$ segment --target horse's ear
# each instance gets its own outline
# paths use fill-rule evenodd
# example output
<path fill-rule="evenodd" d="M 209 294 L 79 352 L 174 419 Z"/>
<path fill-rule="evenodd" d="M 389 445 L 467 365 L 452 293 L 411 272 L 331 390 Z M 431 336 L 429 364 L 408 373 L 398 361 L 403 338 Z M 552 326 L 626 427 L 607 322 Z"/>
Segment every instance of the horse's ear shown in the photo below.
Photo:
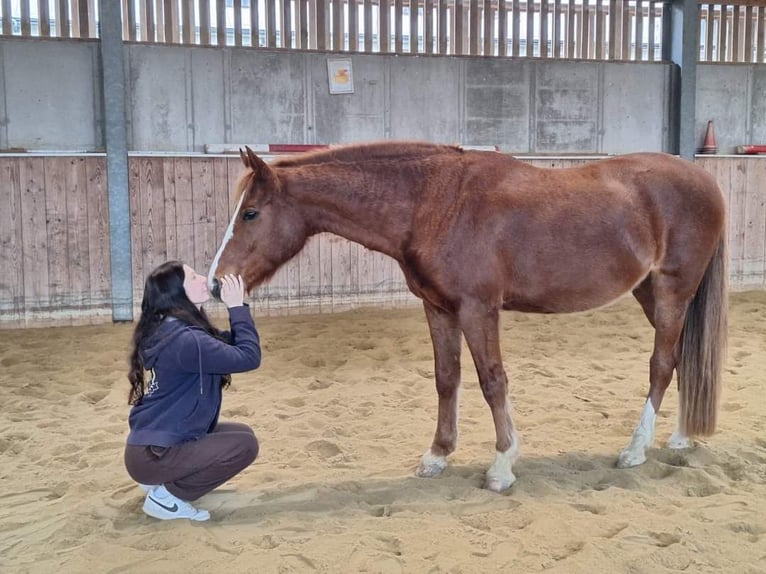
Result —
<path fill-rule="evenodd" d="M 246 167 L 248 167 L 258 176 L 262 178 L 271 172 L 271 171 L 267 164 L 260 158 L 246 145 L 246 160 L 243 156 L 243 162 L 245 162 Z"/>
<path fill-rule="evenodd" d="M 251 166 L 250 165 L 249 158 L 245 151 L 241 148 L 239 150 L 240 157 L 243 163 L 246 168 L 250 168 Z M 248 147 L 247 149 L 249 151 L 250 151 Z"/>

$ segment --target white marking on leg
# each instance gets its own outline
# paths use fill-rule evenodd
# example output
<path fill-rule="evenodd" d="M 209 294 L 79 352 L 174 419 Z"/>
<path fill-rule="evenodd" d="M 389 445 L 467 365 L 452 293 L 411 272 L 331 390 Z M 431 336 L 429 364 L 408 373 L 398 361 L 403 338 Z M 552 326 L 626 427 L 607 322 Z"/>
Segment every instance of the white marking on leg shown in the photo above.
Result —
<path fill-rule="evenodd" d="M 416 472 L 416 476 L 429 478 L 432 477 L 437 476 L 443 472 L 447 465 L 446 457 L 434 455 L 430 448 L 423 454 L 419 467 Z"/>
<path fill-rule="evenodd" d="M 679 429 L 676 429 L 671 436 L 668 442 L 668 447 L 672 449 L 682 449 L 689 448 L 694 445 L 689 437 L 681 433 Z"/>
<path fill-rule="evenodd" d="M 655 411 L 650 399 L 647 399 L 639 423 L 634 432 L 630 443 L 626 449 L 620 454 L 617 464 L 618 468 L 626 468 L 639 465 L 646 461 L 645 449 L 651 446 L 654 440 L 656 415 Z"/>
<path fill-rule="evenodd" d="M 246 193 L 242 193 L 235 209 L 220 246 L 215 256 L 209 271 L 207 281 L 208 279 L 208 288 L 212 290 L 213 286 L 213 282 L 219 261 L 223 251 L 229 240 L 232 238 L 234 225 L 238 215 Z"/>
<path fill-rule="evenodd" d="M 520 441 L 518 433 L 515 430 L 511 432 L 511 438 L 512 442 L 510 448 L 504 452 L 496 451 L 494 462 L 486 473 L 485 488 L 497 492 L 501 492 L 507 489 L 515 482 L 516 478 L 512 471 L 512 465 L 518 457 L 520 453 Z"/>

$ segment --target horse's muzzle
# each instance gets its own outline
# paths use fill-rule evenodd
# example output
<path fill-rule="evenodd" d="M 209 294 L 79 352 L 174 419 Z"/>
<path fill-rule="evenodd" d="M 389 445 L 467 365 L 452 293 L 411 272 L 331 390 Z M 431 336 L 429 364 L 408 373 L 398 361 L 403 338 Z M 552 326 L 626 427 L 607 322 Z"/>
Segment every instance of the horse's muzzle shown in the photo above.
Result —
<path fill-rule="evenodd" d="M 210 292 L 214 298 L 220 300 L 221 289 L 221 285 L 219 280 L 214 277 L 211 282 L 211 287 Z"/>

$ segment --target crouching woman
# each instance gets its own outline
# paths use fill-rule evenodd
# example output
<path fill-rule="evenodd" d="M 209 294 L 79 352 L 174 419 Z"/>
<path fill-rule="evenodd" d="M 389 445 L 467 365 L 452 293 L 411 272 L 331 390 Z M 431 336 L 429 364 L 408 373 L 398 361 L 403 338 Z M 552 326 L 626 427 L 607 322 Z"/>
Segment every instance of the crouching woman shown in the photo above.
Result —
<path fill-rule="evenodd" d="M 221 279 L 221 299 L 228 308 L 231 332 L 220 331 L 212 325 L 201 306 L 210 298 L 205 277 L 180 262 L 170 261 L 159 266 L 146 278 L 141 316 L 134 332 L 129 374 L 130 388 L 129 402 L 132 406 L 129 417 L 130 430 L 125 451 L 125 463 L 128 473 L 146 493 L 142 511 L 157 519 L 186 519 L 204 521 L 210 518 L 209 511 L 194 507 L 191 503 L 232 478 L 252 463 L 258 454 L 258 442 L 251 427 L 241 423 L 219 421 L 223 389 L 230 384 L 232 374 L 251 370 L 259 367 L 261 356 L 259 339 L 249 308 L 243 303 L 244 287 L 241 277 L 228 276 Z"/>

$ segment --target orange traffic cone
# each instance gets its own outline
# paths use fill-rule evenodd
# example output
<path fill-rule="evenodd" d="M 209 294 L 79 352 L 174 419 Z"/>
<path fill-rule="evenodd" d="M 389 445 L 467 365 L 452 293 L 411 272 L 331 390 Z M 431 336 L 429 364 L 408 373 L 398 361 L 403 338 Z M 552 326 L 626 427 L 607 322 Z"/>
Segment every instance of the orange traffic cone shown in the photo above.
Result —
<path fill-rule="evenodd" d="M 714 132 L 713 121 L 709 119 L 707 126 L 702 147 L 699 152 L 703 154 L 716 154 L 718 150 L 717 144 Z"/>

